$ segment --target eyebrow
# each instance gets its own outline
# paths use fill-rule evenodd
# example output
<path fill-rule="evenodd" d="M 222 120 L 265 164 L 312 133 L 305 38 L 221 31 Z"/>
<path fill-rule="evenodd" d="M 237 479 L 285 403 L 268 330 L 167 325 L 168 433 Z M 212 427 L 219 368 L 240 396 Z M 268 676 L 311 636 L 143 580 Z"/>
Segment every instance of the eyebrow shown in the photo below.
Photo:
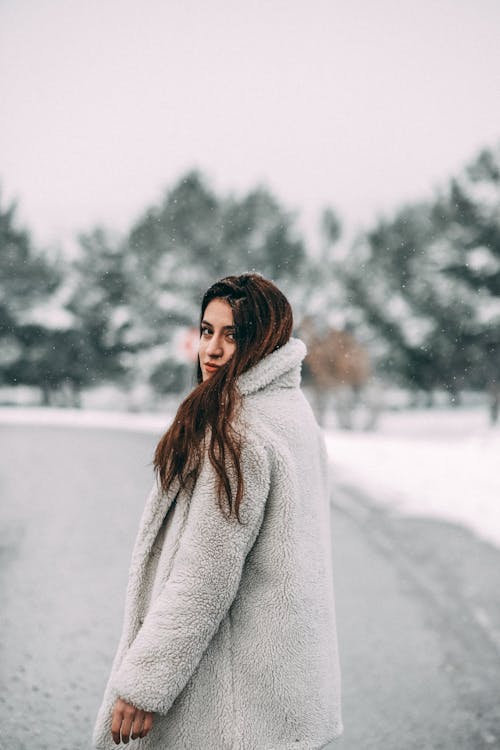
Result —
<path fill-rule="evenodd" d="M 227 325 L 222 327 L 222 330 L 234 329 L 235 331 L 236 327 L 233 325 Z M 213 325 L 206 320 L 202 320 L 202 325 L 205 324 L 213 328 Z"/>

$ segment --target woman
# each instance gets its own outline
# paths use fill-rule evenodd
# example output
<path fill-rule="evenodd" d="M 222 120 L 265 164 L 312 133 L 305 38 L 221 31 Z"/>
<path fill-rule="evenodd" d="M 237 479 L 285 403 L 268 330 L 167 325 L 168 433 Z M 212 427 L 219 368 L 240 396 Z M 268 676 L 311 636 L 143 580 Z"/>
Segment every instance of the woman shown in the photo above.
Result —
<path fill-rule="evenodd" d="M 300 388 L 301 364 L 307 352 L 304 342 L 292 336 L 293 318 L 289 301 L 272 282 L 255 273 L 223 278 L 208 289 L 201 303 L 198 384 L 180 405 L 173 423 L 158 444 L 154 458 L 156 480 L 145 506 L 133 552 L 126 598 L 123 630 L 94 730 L 94 746 L 106 749 L 138 737 L 137 747 L 157 750 L 314 750 L 342 735 L 340 680 L 331 555 L 328 466 L 324 437 Z"/>

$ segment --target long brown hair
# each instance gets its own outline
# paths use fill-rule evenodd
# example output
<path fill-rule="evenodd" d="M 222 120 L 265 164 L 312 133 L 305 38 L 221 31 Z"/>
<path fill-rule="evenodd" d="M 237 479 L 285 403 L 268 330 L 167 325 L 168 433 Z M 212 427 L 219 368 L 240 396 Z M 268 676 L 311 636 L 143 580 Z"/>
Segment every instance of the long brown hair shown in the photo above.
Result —
<path fill-rule="evenodd" d="M 204 294 L 201 305 L 200 330 L 206 307 L 214 299 L 222 299 L 230 304 L 234 317 L 236 348 L 229 361 L 219 367 L 211 377 L 204 381 L 199 359 L 197 365 L 197 386 L 180 404 L 172 424 L 160 440 L 155 451 L 153 463 L 161 488 L 166 492 L 176 477 L 183 488 L 197 480 L 209 432 L 210 438 L 207 452 L 218 479 L 218 504 L 223 513 L 222 490 L 224 490 L 229 506 L 229 517 L 233 511 L 240 523 L 239 510 L 243 492 L 243 482 L 240 463 L 243 438 L 236 426 L 241 404 L 241 397 L 236 386 L 236 378 L 266 356 L 287 343 L 293 331 L 293 315 L 290 303 L 273 282 L 256 273 L 246 273 L 228 276 L 214 283 Z M 235 498 L 226 470 L 228 458 L 236 473 L 237 489 Z"/>

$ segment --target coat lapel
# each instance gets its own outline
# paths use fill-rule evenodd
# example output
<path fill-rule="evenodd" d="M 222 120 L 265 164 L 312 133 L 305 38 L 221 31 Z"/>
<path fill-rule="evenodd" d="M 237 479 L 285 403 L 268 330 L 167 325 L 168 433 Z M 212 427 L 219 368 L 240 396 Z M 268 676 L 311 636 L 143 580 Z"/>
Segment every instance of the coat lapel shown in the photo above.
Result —
<path fill-rule="evenodd" d="M 168 510 L 180 491 L 180 485 L 177 478 L 172 484 L 167 492 L 164 492 L 158 485 L 156 481 L 146 501 L 142 516 L 140 522 L 133 554 L 133 561 L 137 564 L 147 560 L 153 543 L 159 530 L 163 520 Z"/>
<path fill-rule="evenodd" d="M 132 554 L 128 580 L 125 610 L 125 638 L 129 645 L 135 637 L 140 626 L 138 614 L 141 610 L 140 603 L 142 592 L 142 583 L 144 579 L 147 564 L 153 543 L 168 510 L 176 498 L 182 494 L 179 481 L 175 479 L 166 493 L 158 485 L 156 480 L 146 500 Z"/>

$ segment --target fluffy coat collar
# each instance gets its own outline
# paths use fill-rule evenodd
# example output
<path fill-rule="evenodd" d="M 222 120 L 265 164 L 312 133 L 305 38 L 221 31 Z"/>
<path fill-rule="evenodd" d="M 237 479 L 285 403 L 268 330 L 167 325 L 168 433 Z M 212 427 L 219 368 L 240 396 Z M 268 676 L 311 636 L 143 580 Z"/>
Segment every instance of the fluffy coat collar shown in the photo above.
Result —
<path fill-rule="evenodd" d="M 265 357 L 248 370 L 240 375 L 237 380 L 237 387 L 242 395 L 248 395 L 268 387 L 300 387 L 302 362 L 307 353 L 306 344 L 300 339 L 292 336 L 286 344 Z"/>

